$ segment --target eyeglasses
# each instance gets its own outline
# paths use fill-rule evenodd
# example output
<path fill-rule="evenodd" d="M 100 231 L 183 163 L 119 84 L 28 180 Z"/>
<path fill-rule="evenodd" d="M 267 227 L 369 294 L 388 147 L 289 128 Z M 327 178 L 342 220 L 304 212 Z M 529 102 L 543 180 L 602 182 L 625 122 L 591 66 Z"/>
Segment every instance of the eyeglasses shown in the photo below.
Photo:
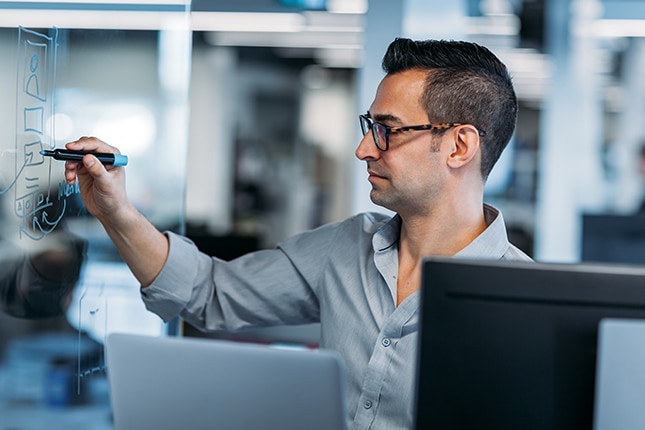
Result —
<path fill-rule="evenodd" d="M 387 151 L 389 148 L 389 137 L 392 134 L 408 131 L 412 131 L 448 129 L 456 126 L 463 125 L 463 123 L 428 124 L 409 126 L 391 127 L 375 122 L 370 118 L 370 113 L 359 115 L 360 125 L 364 137 L 370 129 L 371 131 L 377 148 L 382 151 Z M 480 136 L 484 136 L 485 132 L 481 130 L 477 130 Z"/>

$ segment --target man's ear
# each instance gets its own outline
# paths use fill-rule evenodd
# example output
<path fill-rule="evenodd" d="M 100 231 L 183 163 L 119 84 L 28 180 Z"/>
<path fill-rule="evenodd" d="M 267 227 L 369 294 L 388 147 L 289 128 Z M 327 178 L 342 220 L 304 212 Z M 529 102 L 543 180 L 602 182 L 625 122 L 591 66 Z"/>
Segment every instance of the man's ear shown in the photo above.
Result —
<path fill-rule="evenodd" d="M 480 143 L 480 137 L 476 127 L 466 124 L 464 125 L 457 126 L 452 130 L 453 146 L 453 150 L 450 154 L 447 161 L 450 168 L 460 168 L 473 161 L 473 160 L 479 151 Z"/>

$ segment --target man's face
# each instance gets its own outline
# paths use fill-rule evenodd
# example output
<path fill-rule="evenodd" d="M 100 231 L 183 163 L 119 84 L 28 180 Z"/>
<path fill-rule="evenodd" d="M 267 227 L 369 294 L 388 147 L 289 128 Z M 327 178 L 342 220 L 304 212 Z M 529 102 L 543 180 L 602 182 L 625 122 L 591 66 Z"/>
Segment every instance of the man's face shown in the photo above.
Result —
<path fill-rule="evenodd" d="M 372 186 L 370 197 L 374 203 L 401 214 L 407 211 L 427 211 L 440 194 L 445 170 L 441 162 L 443 158 L 441 153 L 442 137 L 428 130 L 411 130 L 389 134 L 389 150 L 383 152 L 376 147 L 372 132 L 368 132 L 361 141 L 355 153 L 358 158 L 367 163 L 368 179 Z M 369 110 L 369 114 L 373 121 L 389 127 L 399 127 L 431 123 L 420 101 L 424 88 L 427 72 L 419 70 L 410 70 L 386 76 L 381 82 L 377 90 L 376 96 Z"/>

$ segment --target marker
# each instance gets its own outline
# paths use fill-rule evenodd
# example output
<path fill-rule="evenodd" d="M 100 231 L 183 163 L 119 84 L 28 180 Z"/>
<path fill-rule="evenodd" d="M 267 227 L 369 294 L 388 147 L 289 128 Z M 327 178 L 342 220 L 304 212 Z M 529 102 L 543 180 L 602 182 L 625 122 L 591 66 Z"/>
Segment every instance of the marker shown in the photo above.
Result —
<path fill-rule="evenodd" d="M 85 154 L 91 154 L 98 158 L 101 163 L 105 165 L 124 166 L 128 164 L 128 158 L 126 155 L 109 153 L 101 153 L 88 151 L 61 149 L 55 149 L 53 150 L 41 150 L 40 154 L 44 156 L 50 156 L 57 160 L 72 161 L 82 161 Z"/>

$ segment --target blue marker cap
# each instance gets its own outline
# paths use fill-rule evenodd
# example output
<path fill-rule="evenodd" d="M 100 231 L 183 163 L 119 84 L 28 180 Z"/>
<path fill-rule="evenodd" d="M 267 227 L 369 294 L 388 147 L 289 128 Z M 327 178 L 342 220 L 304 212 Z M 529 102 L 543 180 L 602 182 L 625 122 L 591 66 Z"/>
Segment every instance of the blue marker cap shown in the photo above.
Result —
<path fill-rule="evenodd" d="M 126 166 L 128 162 L 128 158 L 126 155 L 118 154 L 114 154 L 114 160 L 113 165 L 116 166 Z"/>

